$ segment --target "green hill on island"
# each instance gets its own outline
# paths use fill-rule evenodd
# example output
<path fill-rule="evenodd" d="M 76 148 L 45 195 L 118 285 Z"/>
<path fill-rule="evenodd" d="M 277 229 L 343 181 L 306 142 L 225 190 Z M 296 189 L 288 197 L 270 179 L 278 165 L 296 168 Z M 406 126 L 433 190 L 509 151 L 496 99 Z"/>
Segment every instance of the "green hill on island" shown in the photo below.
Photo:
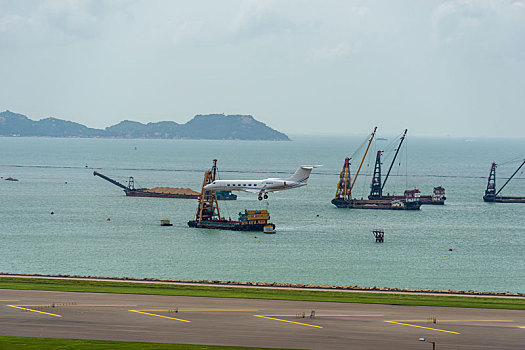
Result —
<path fill-rule="evenodd" d="M 30 136 L 53 137 L 87 137 L 124 138 L 173 139 L 199 139 L 222 140 L 266 140 L 285 141 L 289 140 L 287 135 L 271 128 L 249 115 L 229 115 L 219 114 L 197 115 L 185 124 L 181 124 L 171 121 L 164 121 L 144 124 L 139 122 L 126 120 L 102 130 L 87 127 L 81 124 L 56 118 L 47 118 L 36 121 L 30 119 L 26 116 L 6 110 L 0 113 L 0 136 Z"/>

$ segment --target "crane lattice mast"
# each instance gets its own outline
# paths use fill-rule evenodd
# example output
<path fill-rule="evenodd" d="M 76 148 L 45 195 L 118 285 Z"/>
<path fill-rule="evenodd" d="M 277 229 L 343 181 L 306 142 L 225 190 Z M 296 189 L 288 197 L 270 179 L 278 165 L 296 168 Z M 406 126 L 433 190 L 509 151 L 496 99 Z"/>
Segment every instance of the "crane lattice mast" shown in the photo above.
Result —
<path fill-rule="evenodd" d="M 351 158 L 346 157 L 343 168 L 340 174 L 340 178 L 335 195 L 335 199 L 340 198 L 348 201 L 351 200 L 351 193 L 350 189 L 351 185 L 350 162 Z"/>
<path fill-rule="evenodd" d="M 199 199 L 199 204 L 197 210 L 196 216 L 196 220 L 200 225 L 203 220 L 221 220 L 223 219 L 220 215 L 216 192 L 214 191 L 206 190 L 204 187 L 209 184 L 211 184 L 215 180 L 217 169 L 216 165 L 217 159 L 213 159 L 213 165 L 211 170 L 206 171 Z"/>
<path fill-rule="evenodd" d="M 375 127 L 371 135 L 365 152 L 352 183 L 350 184 L 351 179 L 350 172 L 350 158 L 346 158 L 343 169 L 340 174 L 340 179 L 337 188 L 335 199 L 343 197 L 344 200 L 352 200 L 352 190 L 354 186 L 369 149 L 372 141 L 376 133 L 377 127 Z"/>

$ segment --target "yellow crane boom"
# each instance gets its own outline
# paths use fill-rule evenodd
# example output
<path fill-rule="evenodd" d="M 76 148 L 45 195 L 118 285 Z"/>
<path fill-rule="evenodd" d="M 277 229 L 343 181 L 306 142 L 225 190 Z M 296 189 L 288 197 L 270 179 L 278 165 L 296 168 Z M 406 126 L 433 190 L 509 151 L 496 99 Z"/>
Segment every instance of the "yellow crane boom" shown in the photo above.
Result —
<path fill-rule="evenodd" d="M 360 171 L 360 170 L 365 159 L 368 151 L 370 147 L 372 141 L 375 135 L 377 128 L 377 126 L 376 126 L 373 131 L 371 135 L 365 152 L 360 164 L 349 190 L 350 194 L 351 194 L 353 188 Z"/>

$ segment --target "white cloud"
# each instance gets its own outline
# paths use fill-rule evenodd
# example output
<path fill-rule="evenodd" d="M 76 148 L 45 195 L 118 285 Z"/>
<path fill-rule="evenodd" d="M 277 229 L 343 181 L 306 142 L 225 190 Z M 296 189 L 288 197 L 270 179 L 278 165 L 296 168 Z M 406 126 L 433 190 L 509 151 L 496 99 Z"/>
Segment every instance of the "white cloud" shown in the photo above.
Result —
<path fill-rule="evenodd" d="M 493 26 L 503 27 L 507 27 L 511 30 L 525 26 L 525 1 L 496 0 L 453 0 L 441 4 L 434 9 L 431 16 L 432 23 L 441 39 L 447 41 L 459 39 L 470 31 L 471 32 L 479 30 L 489 34 L 491 30 L 499 30 Z"/>
<path fill-rule="evenodd" d="M 349 44 L 342 42 L 332 47 L 325 47 L 316 49 L 311 53 L 310 58 L 313 61 L 318 61 L 333 60 L 341 58 L 349 55 L 352 53 L 352 49 Z"/>
<path fill-rule="evenodd" d="M 15 15 L 10 14 L 0 17 L 0 33 L 4 32 L 8 32 L 10 30 L 14 30 L 15 28 L 19 26 L 23 26 L 27 21 L 27 19 L 19 15 Z"/>
<path fill-rule="evenodd" d="M 273 1 L 243 1 L 230 25 L 229 30 L 230 35 L 235 38 L 248 40 L 262 38 L 270 36 L 271 37 L 285 34 L 291 31 L 294 27 L 294 23 L 283 13 L 276 11 Z"/>

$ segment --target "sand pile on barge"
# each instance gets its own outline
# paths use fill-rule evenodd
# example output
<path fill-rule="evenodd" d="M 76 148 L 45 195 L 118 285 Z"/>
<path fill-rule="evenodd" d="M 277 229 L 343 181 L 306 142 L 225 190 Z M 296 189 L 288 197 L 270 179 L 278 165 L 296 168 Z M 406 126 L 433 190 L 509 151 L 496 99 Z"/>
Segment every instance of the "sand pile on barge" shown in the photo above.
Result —
<path fill-rule="evenodd" d="M 162 187 L 155 187 L 144 191 L 146 192 L 161 193 L 171 194 L 190 195 L 200 195 L 200 193 L 196 192 L 189 188 L 182 188 Z"/>

